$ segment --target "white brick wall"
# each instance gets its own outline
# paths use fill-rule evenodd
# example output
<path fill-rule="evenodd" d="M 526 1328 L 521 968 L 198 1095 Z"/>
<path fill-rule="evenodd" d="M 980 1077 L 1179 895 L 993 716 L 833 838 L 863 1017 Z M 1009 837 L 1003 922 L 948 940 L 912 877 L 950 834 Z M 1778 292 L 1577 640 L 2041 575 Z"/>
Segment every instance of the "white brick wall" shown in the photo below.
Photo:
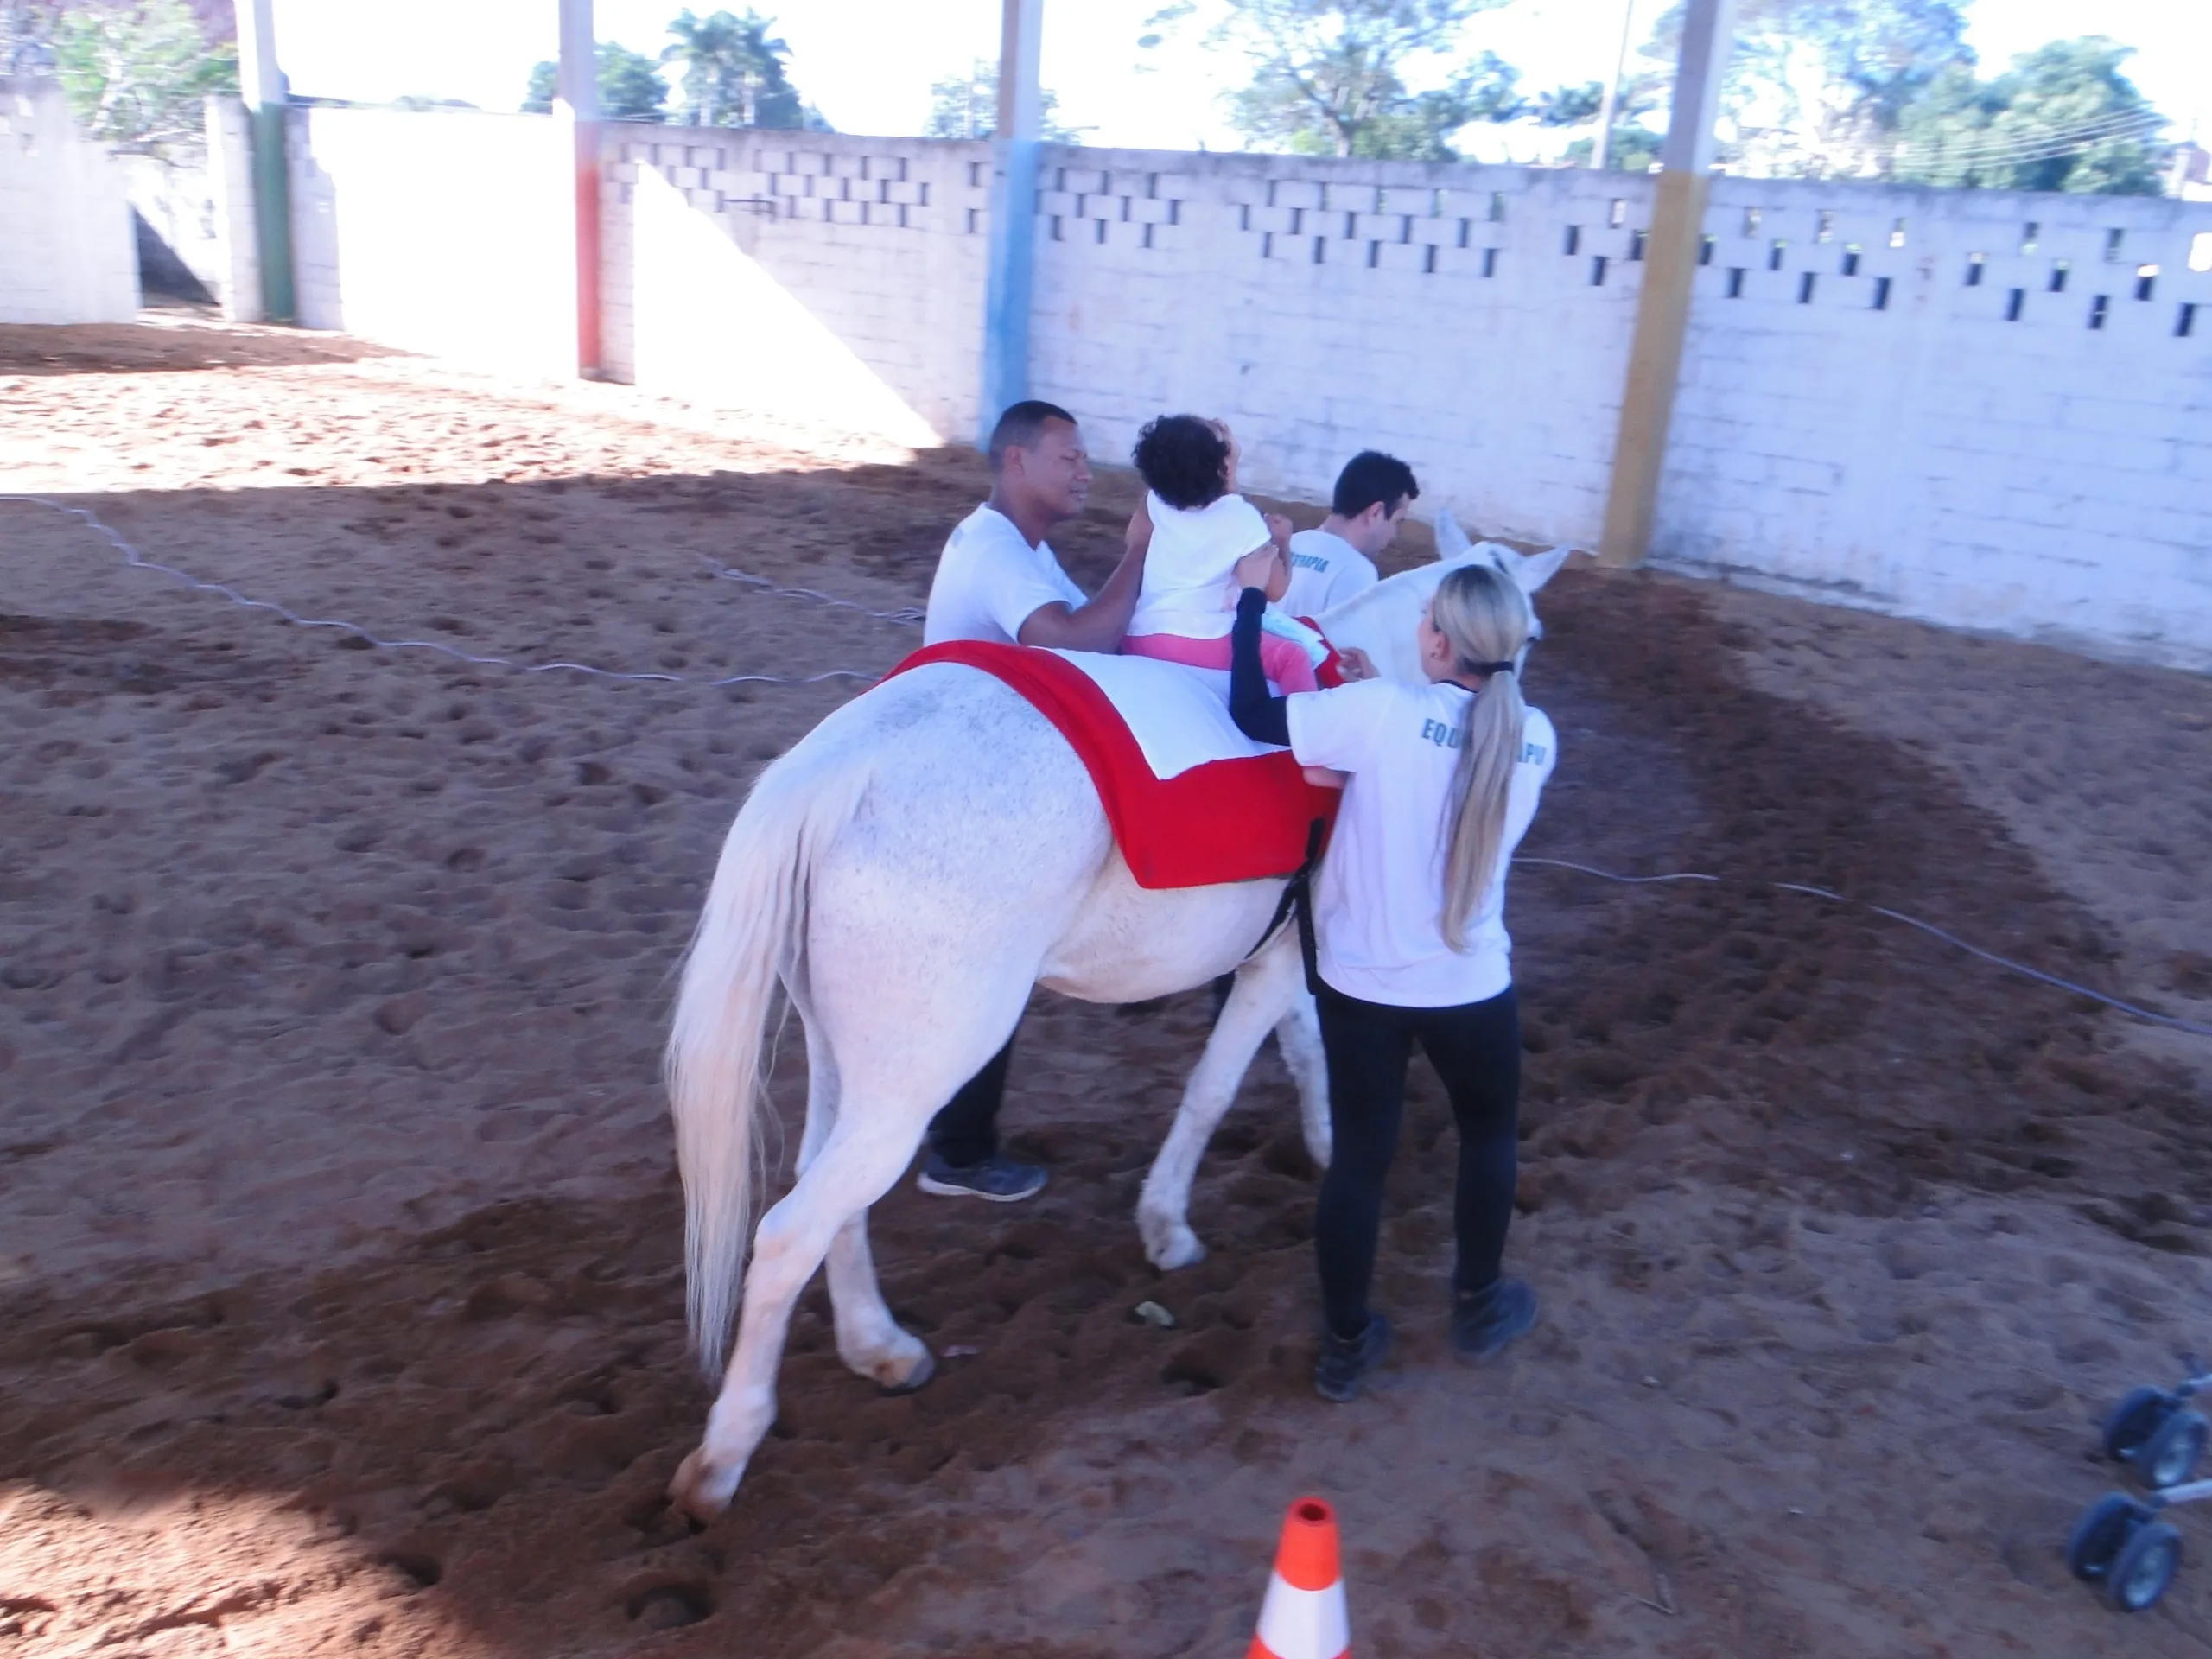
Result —
<path fill-rule="evenodd" d="M 103 149 L 75 131 L 58 88 L 51 84 L 0 80 L 0 322 L 57 324 L 128 321 L 135 316 L 139 302 L 135 238 L 123 174 Z"/>
<path fill-rule="evenodd" d="M 1567 171 L 1344 162 L 1282 157 L 1051 150 L 1044 169 L 1033 350 L 1033 385 L 1084 416 L 1095 452 L 1119 460 L 1150 415 L 1185 407 L 1227 418 L 1237 427 L 1254 487 L 1323 498 L 1348 454 L 1371 445 L 1404 456 L 1425 480 L 1424 512 L 1445 504 L 1489 529 L 1587 542 L 1599 524 L 1641 265 L 1631 255 L 1631 226 L 1643 223 L 1650 182 Z"/>
<path fill-rule="evenodd" d="M 576 362 L 573 166 L 566 129 L 547 117 L 309 108 L 290 111 L 288 142 L 297 310 L 303 326 L 343 330 L 387 344 L 533 374 L 571 377 Z"/>
<path fill-rule="evenodd" d="M 2212 276 L 2211 205 L 1721 180 L 1716 183 L 1660 505 L 1655 556 L 1664 563 L 1962 626 L 2052 636 L 2113 653 L 2212 668 Z M 1098 455 L 1118 460 L 1146 417 L 1178 407 L 1224 416 L 1238 426 L 1255 488 L 1320 499 L 1348 454 L 1369 444 L 1403 455 L 1424 480 L 1423 514 L 1446 505 L 1484 530 L 1590 545 L 1598 538 L 1641 276 L 1650 180 L 1571 171 L 1051 148 L 1039 178 L 1032 385 L 1082 416 Z M 967 439 L 977 425 L 990 164 L 984 144 L 615 125 L 602 153 L 606 359 L 616 376 L 709 402 L 852 423 L 911 442 Z M 556 124 L 543 118 L 315 111 L 294 175 L 305 316 L 423 348 L 481 356 L 493 345 L 560 373 L 569 344 L 566 158 Z"/>
<path fill-rule="evenodd" d="M 601 156 L 606 359 L 616 378 L 703 401 L 849 423 L 912 443 L 972 435 L 978 403 L 989 147 L 974 143 L 610 125 Z"/>
<path fill-rule="evenodd" d="M 1681 565 L 1955 625 L 2037 635 L 2146 659 L 2212 667 L 2212 270 L 2191 271 L 2190 257 L 2212 265 L 2212 207 L 2169 200 L 1924 191 L 1731 180 L 1718 182 L 1707 224 L 1713 255 L 1700 274 L 1661 501 L 1656 555 Z"/>

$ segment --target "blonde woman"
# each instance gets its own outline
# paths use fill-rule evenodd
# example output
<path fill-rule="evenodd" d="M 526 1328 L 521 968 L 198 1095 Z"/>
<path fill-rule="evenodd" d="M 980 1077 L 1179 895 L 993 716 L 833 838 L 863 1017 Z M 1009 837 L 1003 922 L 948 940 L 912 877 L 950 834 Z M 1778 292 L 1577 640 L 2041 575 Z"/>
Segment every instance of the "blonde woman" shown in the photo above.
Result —
<path fill-rule="evenodd" d="M 1485 1361 L 1534 1325 L 1535 1293 L 1500 1272 L 1516 1184 L 1520 1035 L 1503 910 L 1510 857 L 1531 822 L 1556 752 L 1550 721 L 1522 702 L 1514 665 L 1530 630 L 1530 609 L 1518 586 L 1491 567 L 1469 565 L 1446 575 L 1419 625 L 1419 652 L 1428 683 L 1418 687 L 1378 679 L 1284 697 L 1269 696 L 1259 654 L 1260 589 L 1242 592 L 1233 634 L 1232 715 L 1249 737 L 1291 747 L 1302 764 L 1348 774 L 1344 801 L 1313 892 L 1318 999 L 1331 1094 L 1334 1153 L 1319 1192 L 1314 1231 L 1325 1328 L 1314 1384 L 1324 1399 L 1349 1402 L 1390 1345 L 1390 1323 L 1368 1306 L 1385 1180 L 1395 1151 L 1412 1044 L 1418 1039 L 1449 1095 L 1459 1133 L 1451 1344 L 1464 1360 Z"/>

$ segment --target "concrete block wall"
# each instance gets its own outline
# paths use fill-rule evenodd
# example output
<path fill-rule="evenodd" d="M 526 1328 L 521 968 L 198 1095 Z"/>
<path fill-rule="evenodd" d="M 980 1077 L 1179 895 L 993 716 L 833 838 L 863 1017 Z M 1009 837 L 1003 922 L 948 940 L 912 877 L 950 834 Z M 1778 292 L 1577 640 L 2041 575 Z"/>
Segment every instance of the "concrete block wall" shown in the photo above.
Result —
<path fill-rule="evenodd" d="M 990 151 L 984 143 L 609 124 L 602 148 L 603 351 L 610 374 L 646 388 L 715 404 L 856 426 L 915 444 L 967 437 L 976 427 Z"/>
<path fill-rule="evenodd" d="M 2118 655 L 2212 666 L 2212 205 L 1724 179 L 1714 183 L 1653 553 L 1663 563 L 1944 622 L 2067 640 Z M 1192 408 L 1237 425 L 1253 488 L 1320 499 L 1345 456 L 1370 444 L 1402 454 L 1424 480 L 1423 514 L 1446 505 L 1483 531 L 1591 546 L 1598 540 L 1641 278 L 1652 181 L 1583 171 L 1046 148 L 1037 202 L 1032 388 L 1079 413 L 1099 456 L 1118 460 L 1151 414 Z M 977 426 L 991 160 L 988 146 L 950 142 L 609 124 L 601 150 L 605 359 L 613 376 L 696 400 L 925 442 L 967 440 Z M 573 359 L 567 130 L 548 118 L 313 110 L 292 118 L 302 317 L 404 345 L 566 374 Z"/>
<path fill-rule="evenodd" d="M 1592 542 L 1599 533 L 1640 276 L 1650 180 L 1575 171 L 1050 148 L 1044 160 L 1033 327 L 1033 385 L 1082 416 L 1095 453 L 1122 460 L 1144 419 L 1182 409 L 1227 418 L 1239 431 L 1247 481 L 1258 489 L 1324 499 L 1342 462 L 1361 447 L 1380 447 L 1407 459 L 1423 481 L 1423 516 L 1449 504 L 1466 523 L 1542 539 Z"/>
<path fill-rule="evenodd" d="M 2042 637 L 2146 660 L 2212 667 L 2212 207 L 2165 200 L 1951 192 L 1726 179 L 1716 183 L 1661 497 L 1655 556 L 1686 568 L 1958 626 Z"/>
<path fill-rule="evenodd" d="M 136 243 L 125 181 L 113 157 L 76 130 L 59 88 L 52 83 L 0 79 L 0 322 L 50 324 L 116 322 L 132 320 L 139 305 Z"/>
<path fill-rule="evenodd" d="M 298 319 L 306 327 L 341 330 L 390 345 L 536 376 L 573 377 L 576 359 L 573 163 L 568 128 L 547 117 L 312 107 L 290 110 L 287 138 Z"/>

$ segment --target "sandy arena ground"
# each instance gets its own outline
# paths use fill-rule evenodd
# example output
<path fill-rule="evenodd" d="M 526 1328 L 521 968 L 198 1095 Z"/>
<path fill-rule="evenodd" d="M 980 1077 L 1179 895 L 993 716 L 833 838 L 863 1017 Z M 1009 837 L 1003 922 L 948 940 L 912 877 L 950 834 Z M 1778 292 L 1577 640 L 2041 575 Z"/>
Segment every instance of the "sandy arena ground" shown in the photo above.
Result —
<path fill-rule="evenodd" d="M 2202 1021 L 2212 1015 L 2212 683 L 1669 579 L 1572 569 L 1549 588 L 1532 693 L 1560 725 L 1563 760 L 1528 851 L 1629 872 L 1721 871 L 1727 882 L 1622 887 L 1548 868 L 1519 874 L 1513 904 L 1529 1047 L 1518 1267 L 1546 1298 L 1539 1332 L 1493 1370 L 1455 1367 L 1442 1337 L 1446 1116 L 1420 1067 L 1378 1289 L 1404 1333 L 1383 1384 L 1350 1409 L 1311 1397 L 1310 1167 L 1281 1066 L 1265 1056 L 1200 1174 L 1193 1214 L 1211 1257 L 1169 1278 L 1146 1267 L 1131 1221 L 1136 1188 L 1206 1029 L 1202 992 L 1136 1014 L 1043 1001 L 1016 1060 L 1007 1128 L 1054 1176 L 1039 1202 L 1003 1211 L 895 1192 L 877 1211 L 876 1249 L 893 1309 L 951 1359 L 920 1395 L 884 1400 L 836 1364 L 818 1286 L 796 1321 L 779 1425 L 725 1520 L 694 1533 L 660 1498 L 709 1397 L 683 1357 L 677 1195 L 655 1070 L 672 965 L 747 780 L 862 682 L 709 690 L 481 668 L 298 627 L 136 569 L 76 520 L 0 505 L 0 1655 L 482 1656 L 1146 1656 L 1236 1653 L 1249 1636 L 1283 1505 L 1308 1488 L 1339 1502 L 1357 1649 L 1369 1656 L 2187 1655 L 2212 1646 L 2212 1558 L 2190 1562 L 2159 1610 L 2123 1622 L 2065 1576 L 2058 1548 L 2076 1510 L 2118 1479 L 2093 1453 L 2105 1405 L 2212 1341 L 2210 1043 L 2147 1029 L 1870 914 L 1762 885 L 1794 880 L 1906 910 L 2004 953 Z M 978 460 L 694 415 L 619 389 L 507 385 L 332 338 L 179 326 L 0 332 L 0 486 L 86 505 L 154 557 L 308 613 L 485 654 L 711 677 L 884 669 L 917 641 L 913 628 L 716 581 L 715 559 L 887 610 L 919 602 L 942 536 L 984 488 Z M 1130 482 L 1109 475 L 1062 548 L 1093 582 L 1116 550 Z M 1173 1332 L 1130 1320 L 1146 1298 L 1176 1313 Z"/>

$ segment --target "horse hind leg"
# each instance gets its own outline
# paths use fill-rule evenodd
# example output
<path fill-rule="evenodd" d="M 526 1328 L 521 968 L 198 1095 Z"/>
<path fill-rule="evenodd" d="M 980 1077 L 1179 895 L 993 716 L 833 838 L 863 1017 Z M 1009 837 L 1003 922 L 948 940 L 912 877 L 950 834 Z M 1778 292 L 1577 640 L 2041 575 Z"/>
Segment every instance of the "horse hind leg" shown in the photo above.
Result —
<path fill-rule="evenodd" d="M 882 1298 L 868 1245 L 865 1209 L 841 1225 L 829 1246 L 825 1268 L 840 1358 L 853 1371 L 892 1392 L 910 1392 L 925 1385 L 936 1365 L 927 1346 L 897 1325 Z M 828 1141 L 837 1118 L 841 1079 L 833 1048 L 820 1034 L 817 1023 L 802 1014 L 806 1027 L 809 1088 L 807 1113 L 798 1165 L 801 1175 L 810 1167 Z"/>
<path fill-rule="evenodd" d="M 788 1194 L 767 1211 L 757 1230 L 745 1288 L 738 1338 L 700 1446 L 686 1457 L 671 1484 L 670 1496 L 677 1507 L 702 1522 L 726 1509 L 754 1451 L 772 1424 L 776 1412 L 775 1380 L 796 1299 L 829 1253 L 836 1239 L 897 1180 L 910 1160 L 931 1109 L 927 1104 L 881 1115 L 864 1130 L 856 1128 L 867 1116 L 849 1099 L 839 1103 L 838 1120 Z"/>
<path fill-rule="evenodd" d="M 1187 1223 L 1190 1193 L 1199 1161 L 1268 1032 L 1284 1020 L 1297 995 L 1298 959 L 1294 941 L 1285 949 L 1287 930 L 1238 969 L 1234 985 L 1188 1083 L 1171 1129 L 1145 1180 L 1138 1205 L 1138 1225 L 1149 1260 L 1164 1271 L 1203 1261 L 1206 1250 Z"/>
<path fill-rule="evenodd" d="M 849 1369 L 893 1394 L 912 1393 L 925 1385 L 935 1373 L 935 1359 L 925 1344 L 897 1325 L 883 1299 L 868 1243 L 867 1211 L 861 1211 L 839 1228 L 828 1252 L 827 1275 L 840 1357 Z"/>

